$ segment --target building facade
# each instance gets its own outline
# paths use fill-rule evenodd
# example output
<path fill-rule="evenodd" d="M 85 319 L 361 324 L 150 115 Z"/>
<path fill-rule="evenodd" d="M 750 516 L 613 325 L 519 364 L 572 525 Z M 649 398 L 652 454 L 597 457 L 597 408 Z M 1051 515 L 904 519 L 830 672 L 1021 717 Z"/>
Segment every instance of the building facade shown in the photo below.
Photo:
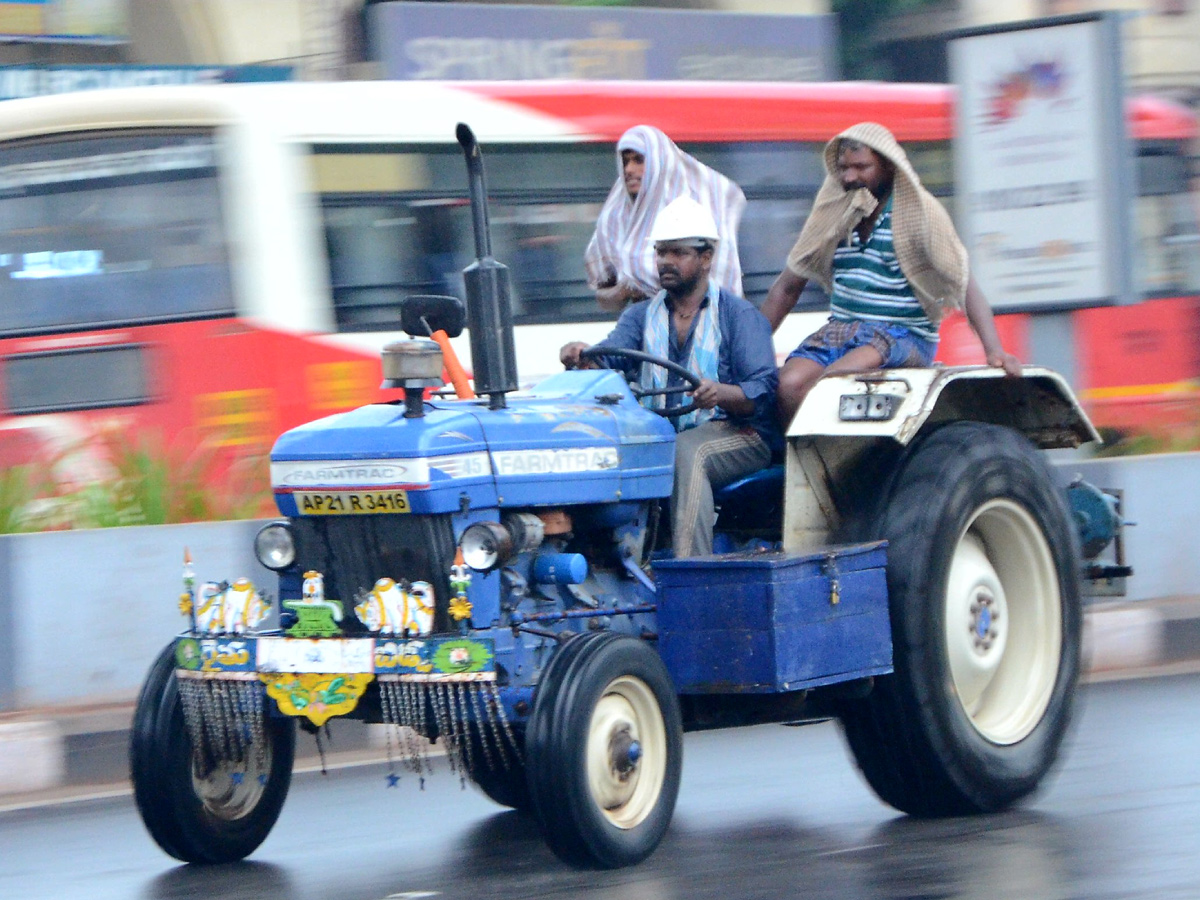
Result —
<path fill-rule="evenodd" d="M 299 79 L 381 78 L 380 67 L 367 62 L 363 9 L 373 0 L 42 0 L 38 3 L 0 0 L 0 35 L 14 34 L 0 42 L 0 65 L 110 64 L 200 66 L 290 65 Z M 1200 106 L 1200 0 L 934 0 L 916 11 L 889 21 L 874 34 L 871 52 L 878 54 L 887 77 L 898 80 L 941 81 L 947 78 L 943 33 L 951 29 L 1113 8 L 1127 13 L 1125 59 L 1131 89 L 1165 94 Z M 830 0 L 658 0 L 654 2 L 631 2 L 627 6 L 787 15 L 817 15 L 830 13 Z M 525 4 L 556 5 L 555 0 L 524 0 Z"/>

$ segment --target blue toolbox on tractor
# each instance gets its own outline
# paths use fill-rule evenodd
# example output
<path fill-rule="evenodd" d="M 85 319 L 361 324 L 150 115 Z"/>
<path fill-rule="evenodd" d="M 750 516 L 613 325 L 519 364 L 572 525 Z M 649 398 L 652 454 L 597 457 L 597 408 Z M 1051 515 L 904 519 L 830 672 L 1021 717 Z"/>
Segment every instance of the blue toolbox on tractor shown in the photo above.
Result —
<path fill-rule="evenodd" d="M 868 677 L 893 671 L 886 577 L 886 542 L 839 546 L 807 554 L 776 552 L 740 553 L 656 561 L 653 565 L 657 585 L 659 652 L 680 693 L 775 693 L 815 687 L 852 677 Z"/>

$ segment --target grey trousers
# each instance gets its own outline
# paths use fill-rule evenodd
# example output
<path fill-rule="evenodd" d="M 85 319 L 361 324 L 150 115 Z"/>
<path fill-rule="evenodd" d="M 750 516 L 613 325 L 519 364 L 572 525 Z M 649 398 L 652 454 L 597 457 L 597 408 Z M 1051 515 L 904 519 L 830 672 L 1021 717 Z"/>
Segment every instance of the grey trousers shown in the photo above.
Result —
<path fill-rule="evenodd" d="M 676 440 L 674 480 L 672 499 L 672 540 L 676 558 L 712 554 L 715 518 L 714 491 L 768 465 L 771 459 L 770 448 L 753 429 L 737 427 L 725 420 L 710 420 L 680 433 Z"/>

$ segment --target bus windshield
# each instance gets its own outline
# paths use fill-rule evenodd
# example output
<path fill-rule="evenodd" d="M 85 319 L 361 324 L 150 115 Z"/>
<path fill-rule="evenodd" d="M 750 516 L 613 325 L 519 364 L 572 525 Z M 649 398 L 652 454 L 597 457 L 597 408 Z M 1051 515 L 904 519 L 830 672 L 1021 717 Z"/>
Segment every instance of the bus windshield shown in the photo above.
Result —
<path fill-rule="evenodd" d="M 216 150 L 212 134 L 176 132 L 98 135 L 69 140 L 20 142 L 0 145 L 0 335 L 8 336 L 234 314 L 228 254 L 217 181 Z"/>

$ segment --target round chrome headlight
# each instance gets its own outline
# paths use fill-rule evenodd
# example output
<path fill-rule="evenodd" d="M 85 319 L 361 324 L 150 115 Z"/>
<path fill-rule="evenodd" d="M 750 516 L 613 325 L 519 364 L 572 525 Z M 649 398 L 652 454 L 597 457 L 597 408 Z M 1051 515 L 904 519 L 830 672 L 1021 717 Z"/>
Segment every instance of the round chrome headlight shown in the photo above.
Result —
<path fill-rule="evenodd" d="M 488 572 L 498 567 L 511 557 L 513 550 L 512 535 L 498 522 L 478 522 L 468 527 L 461 536 L 459 543 L 463 556 L 463 562 L 472 569 L 481 572 Z"/>
<path fill-rule="evenodd" d="M 276 571 L 287 569 L 295 562 L 295 543 L 289 524 L 282 522 L 273 522 L 262 527 L 257 533 L 254 543 L 256 557 L 264 567 Z"/>

